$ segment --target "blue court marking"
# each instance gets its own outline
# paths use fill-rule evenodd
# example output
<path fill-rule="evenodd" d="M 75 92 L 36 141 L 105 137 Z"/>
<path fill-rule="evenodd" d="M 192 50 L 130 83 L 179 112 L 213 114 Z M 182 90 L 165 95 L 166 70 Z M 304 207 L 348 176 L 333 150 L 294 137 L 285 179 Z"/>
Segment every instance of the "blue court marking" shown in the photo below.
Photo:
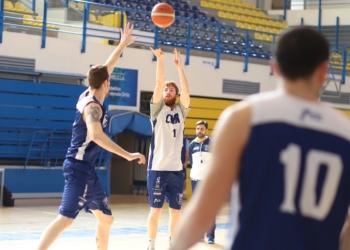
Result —
<path fill-rule="evenodd" d="M 35 240 L 39 240 L 43 232 L 20 232 L 18 233 L 0 233 L 0 241 L 16 241 Z M 118 236 L 141 235 L 147 235 L 147 227 L 131 227 L 127 228 L 112 228 L 110 232 L 110 236 Z M 61 239 L 78 238 L 91 238 L 95 237 L 95 229 L 88 229 L 84 230 L 80 229 L 78 230 L 68 230 L 62 233 L 59 238 Z M 216 224 L 216 230 L 228 229 L 228 224 Z M 158 233 L 168 233 L 168 227 L 158 227 Z"/>

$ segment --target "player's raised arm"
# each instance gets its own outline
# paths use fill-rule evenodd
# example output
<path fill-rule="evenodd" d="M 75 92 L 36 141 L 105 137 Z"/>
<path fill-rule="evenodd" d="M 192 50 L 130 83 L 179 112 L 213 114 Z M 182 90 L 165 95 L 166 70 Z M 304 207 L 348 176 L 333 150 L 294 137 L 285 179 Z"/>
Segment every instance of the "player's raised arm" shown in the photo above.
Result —
<path fill-rule="evenodd" d="M 156 84 L 152 98 L 152 103 L 155 104 L 162 100 L 162 94 L 164 90 L 165 79 L 164 60 L 164 55 L 161 49 L 160 48 L 155 50 L 151 47 L 150 48 L 151 50 L 157 58 L 157 62 L 156 79 Z"/>
<path fill-rule="evenodd" d="M 204 233 L 211 227 L 215 217 L 228 196 L 234 182 L 237 178 L 240 163 L 241 155 L 249 135 L 250 109 L 246 104 L 241 103 L 234 107 L 231 107 L 224 111 L 218 121 L 213 138 L 211 152 L 212 150 L 212 160 L 208 167 L 208 171 L 207 176 L 211 176 L 200 182 L 189 203 L 185 209 L 184 214 L 178 227 L 170 250 L 183 250 L 188 249 L 203 238 Z M 229 138 L 235 138 L 234 140 Z"/>
<path fill-rule="evenodd" d="M 121 34 L 120 42 L 116 49 L 114 50 L 107 60 L 105 65 L 106 65 L 108 69 L 109 75 L 111 74 L 121 54 L 125 48 L 139 38 L 140 37 L 131 37 L 134 26 L 129 23 L 124 27 L 124 29 L 121 28 L 120 30 Z"/>
<path fill-rule="evenodd" d="M 178 70 L 180 79 L 181 89 L 180 101 L 181 103 L 186 109 L 189 108 L 190 102 L 189 86 L 184 72 L 183 65 L 180 52 L 176 49 L 174 49 L 175 56 L 174 59 L 174 63 Z"/>
<path fill-rule="evenodd" d="M 126 151 L 116 144 L 103 132 L 102 127 L 100 121 L 102 115 L 102 111 L 100 106 L 96 103 L 90 103 L 84 108 L 83 117 L 87 127 L 89 138 L 101 147 L 126 159 L 130 161 L 137 159 L 139 159 L 138 164 L 145 164 L 146 160 L 145 161 L 145 156 L 139 153 L 130 153 Z"/>

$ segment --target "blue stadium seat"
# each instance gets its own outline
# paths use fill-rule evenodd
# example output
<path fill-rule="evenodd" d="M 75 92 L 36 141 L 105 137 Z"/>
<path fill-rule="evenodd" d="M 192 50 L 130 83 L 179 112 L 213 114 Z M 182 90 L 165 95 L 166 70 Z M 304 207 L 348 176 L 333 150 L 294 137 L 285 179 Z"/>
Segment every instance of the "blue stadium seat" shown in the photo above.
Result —
<path fill-rule="evenodd" d="M 213 45 L 209 43 L 205 43 L 204 46 L 204 48 L 203 49 L 207 51 L 213 51 L 214 50 L 214 46 Z"/>
<path fill-rule="evenodd" d="M 173 45 L 174 41 L 169 37 L 168 36 L 166 37 L 165 38 L 163 42 L 163 44 L 168 45 Z"/>
<path fill-rule="evenodd" d="M 188 27 L 189 21 L 186 20 L 182 23 L 182 27 L 187 28 Z"/>
<path fill-rule="evenodd" d="M 141 26 L 139 22 L 135 22 L 134 25 L 134 29 L 141 29 Z"/>
<path fill-rule="evenodd" d="M 232 50 L 228 45 L 224 45 L 221 50 L 223 53 L 230 54 Z"/>
<path fill-rule="evenodd" d="M 148 5 L 145 7 L 145 11 L 150 12 L 152 11 L 152 7 Z"/>
<path fill-rule="evenodd" d="M 134 9 L 135 8 L 134 5 L 133 5 L 129 2 L 128 1 L 125 5 L 125 8 L 130 9 Z"/>
<path fill-rule="evenodd" d="M 153 0 L 144 0 L 143 3 L 145 3 L 145 4 L 154 6 L 155 4 Z"/>
<path fill-rule="evenodd" d="M 195 23 L 192 23 L 192 29 L 198 30 L 199 28 L 200 30 L 200 26 L 197 22 L 193 22 Z"/>
<path fill-rule="evenodd" d="M 237 41 L 235 37 L 231 37 L 229 41 L 230 44 L 236 45 L 237 43 Z"/>
<path fill-rule="evenodd" d="M 214 34 L 212 38 L 212 41 L 217 42 L 218 42 L 218 38 L 217 34 Z"/>
<path fill-rule="evenodd" d="M 142 29 L 142 30 L 147 31 L 154 31 L 155 27 L 149 23 L 145 23 Z"/>
<path fill-rule="evenodd" d="M 209 31 L 210 29 L 208 25 L 204 23 L 203 25 L 202 23 L 202 29 L 201 27 L 202 30 Z"/>
<path fill-rule="evenodd" d="M 191 18 L 195 20 L 196 20 L 200 19 L 199 15 L 197 13 L 193 13 Z"/>
<path fill-rule="evenodd" d="M 195 39 L 201 39 L 202 38 L 201 34 L 197 31 L 196 31 L 192 33 L 192 38 Z"/>
<path fill-rule="evenodd" d="M 181 25 L 181 24 L 180 20 L 176 19 L 175 20 L 173 24 L 173 26 L 178 27 L 182 26 Z"/>
<path fill-rule="evenodd" d="M 122 8 L 124 8 L 124 4 L 120 1 L 116 1 L 115 4 L 115 6 Z"/>
<path fill-rule="evenodd" d="M 229 43 L 229 39 L 226 35 L 222 35 L 221 38 L 221 42 L 225 43 Z"/>
<path fill-rule="evenodd" d="M 216 21 L 215 17 L 210 17 L 209 21 L 213 23 L 217 23 L 217 19 Z"/>
<path fill-rule="evenodd" d="M 213 32 L 217 32 L 218 31 L 218 27 L 216 25 L 212 25 L 210 30 Z"/>
<path fill-rule="evenodd" d="M 198 7 L 194 6 L 192 6 L 192 12 L 200 13 L 199 12 L 201 11 L 199 11 Z"/>
<path fill-rule="evenodd" d="M 177 10 L 183 10 L 180 3 L 175 3 L 174 5 L 174 9 Z"/>
<path fill-rule="evenodd" d="M 151 22 L 151 16 L 148 14 L 147 13 L 144 17 L 144 21 L 149 22 Z"/>
<path fill-rule="evenodd" d="M 184 41 L 178 38 L 176 38 L 174 42 L 174 45 L 180 47 L 186 47 L 186 41 Z"/>
<path fill-rule="evenodd" d="M 182 13 L 184 14 L 182 15 L 184 18 L 191 19 L 191 16 L 189 12 L 186 11 Z"/>
<path fill-rule="evenodd" d="M 104 4 L 113 6 L 114 4 L 112 0 L 105 0 Z"/>
<path fill-rule="evenodd" d="M 249 52 L 249 56 L 252 57 L 258 57 L 258 53 L 259 54 L 255 49 L 250 49 Z"/>
<path fill-rule="evenodd" d="M 167 27 L 166 29 L 165 27 L 164 33 L 170 35 L 174 32 L 173 31 L 171 28 Z"/>
<path fill-rule="evenodd" d="M 234 46 L 231 51 L 231 54 L 240 55 L 241 55 L 241 49 L 235 46 Z"/>
<path fill-rule="evenodd" d="M 182 8 L 185 12 L 186 11 L 190 12 L 191 10 L 190 6 L 188 4 L 184 4 Z"/>
<path fill-rule="evenodd" d="M 182 11 L 176 10 L 175 12 L 175 16 L 178 17 L 182 17 L 183 16 L 181 12 Z"/>
<path fill-rule="evenodd" d="M 211 40 L 212 37 L 211 36 L 209 33 L 206 32 L 204 33 L 202 38 L 205 40 Z"/>
<path fill-rule="evenodd" d="M 137 12 L 134 14 L 134 19 L 139 20 L 144 20 L 144 18 L 142 14 Z"/>
<path fill-rule="evenodd" d="M 223 34 L 227 33 L 226 28 L 223 26 L 221 26 L 221 33 L 225 33 Z"/>
<path fill-rule="evenodd" d="M 234 35 L 235 33 L 235 29 L 233 28 L 229 28 L 227 33 L 231 35 Z"/>
<path fill-rule="evenodd" d="M 183 36 L 183 33 L 181 29 L 177 28 L 174 30 L 174 35 L 179 36 Z"/>
<path fill-rule="evenodd" d="M 125 12 L 125 13 L 127 17 L 128 20 L 131 20 L 135 19 L 135 18 L 132 12 L 128 11 Z"/>
<path fill-rule="evenodd" d="M 136 6 L 136 10 L 143 11 L 145 10 L 142 5 L 138 4 Z"/>

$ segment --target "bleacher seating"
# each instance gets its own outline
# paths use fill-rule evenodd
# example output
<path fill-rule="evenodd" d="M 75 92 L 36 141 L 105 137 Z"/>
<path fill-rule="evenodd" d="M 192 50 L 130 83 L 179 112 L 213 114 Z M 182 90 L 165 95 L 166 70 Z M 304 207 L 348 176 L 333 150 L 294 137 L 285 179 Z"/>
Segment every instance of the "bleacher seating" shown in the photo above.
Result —
<path fill-rule="evenodd" d="M 218 29 L 221 28 L 221 53 L 244 56 L 245 54 L 245 46 L 246 42 L 245 29 L 252 29 L 259 31 L 271 32 L 271 35 L 263 34 L 252 34 L 249 43 L 250 48 L 255 49 L 255 53 L 249 53 L 250 56 L 263 59 L 270 59 L 270 44 L 273 40 L 272 32 L 278 33 L 274 23 L 271 19 L 271 27 L 262 28 L 262 25 L 254 24 L 256 26 L 252 26 L 237 25 L 238 29 L 231 26 L 223 26 L 217 22 L 216 18 L 203 13 L 195 6 L 191 6 L 186 2 L 176 0 L 171 1 L 165 1 L 174 7 L 177 18 L 171 27 L 164 29 L 159 29 L 158 43 L 161 45 L 183 47 L 187 47 L 188 24 L 191 23 L 191 48 L 195 50 L 199 50 L 211 52 L 217 52 L 218 44 Z M 95 10 L 95 14 L 90 13 L 89 20 L 91 23 L 108 26 L 117 27 L 122 23 L 117 21 L 120 16 L 121 9 L 128 20 L 135 25 L 135 29 L 150 32 L 155 32 L 155 25 L 152 23 L 150 14 L 141 13 L 136 11 L 146 11 L 150 12 L 155 4 L 162 1 L 144 0 L 136 0 L 130 1 L 122 0 L 118 0 L 114 2 L 106 0 L 105 4 L 109 6 L 115 6 L 118 12 L 100 11 L 98 6 L 90 5 L 90 10 Z M 254 10 L 251 14 L 261 18 L 268 18 Z M 94 0 L 95 3 L 101 3 L 101 0 Z M 250 4 L 247 8 L 253 8 Z M 266 46 L 263 46 L 266 41 Z"/>
<path fill-rule="evenodd" d="M 0 138 L 0 157 L 1 159 L 21 161 L 27 164 L 31 160 L 36 160 L 36 164 L 41 164 L 47 166 L 50 161 L 52 165 L 62 164 L 64 158 L 68 147 L 70 143 L 72 122 L 75 116 L 75 107 L 78 96 L 87 88 L 83 86 L 59 84 L 38 83 L 23 81 L 2 79 L 0 86 L 0 97 L 1 101 L 0 106 Z"/>

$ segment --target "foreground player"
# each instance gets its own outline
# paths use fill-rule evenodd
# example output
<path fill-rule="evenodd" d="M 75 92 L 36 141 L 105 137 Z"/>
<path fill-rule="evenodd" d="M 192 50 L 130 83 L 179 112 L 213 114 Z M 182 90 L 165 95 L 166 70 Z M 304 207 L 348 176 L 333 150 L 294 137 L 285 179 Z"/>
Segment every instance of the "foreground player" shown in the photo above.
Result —
<path fill-rule="evenodd" d="M 178 70 L 182 91 L 179 103 L 175 104 L 179 94 L 178 86 L 173 82 L 165 82 L 164 61 L 164 57 L 161 49 L 155 50 L 151 49 L 157 58 L 157 66 L 156 85 L 151 102 L 151 120 L 153 128 L 153 134 L 150 148 L 147 178 L 147 185 L 151 210 L 148 219 L 148 235 L 149 239 L 148 250 L 155 250 L 155 243 L 158 227 L 158 223 L 161 213 L 165 197 L 169 203 L 169 214 L 170 212 L 169 227 L 170 243 L 175 229 L 180 219 L 183 191 L 183 165 L 181 161 L 181 151 L 183 144 L 184 121 L 189 111 L 190 100 L 188 83 L 184 71 L 180 53 L 175 49 L 175 54 L 174 63 Z"/>
<path fill-rule="evenodd" d="M 252 96 L 245 101 L 226 109 L 221 116 L 216 127 L 212 147 L 213 159 L 208 175 L 198 187 L 184 213 L 183 219 L 176 231 L 171 250 L 184 250 L 196 243 L 210 226 L 221 206 L 235 183 L 239 183 L 239 196 L 231 198 L 239 198 L 240 209 L 238 214 L 233 214 L 236 209 L 232 208 L 232 215 L 231 224 L 225 249 L 240 250 L 308 250 L 312 249 L 323 250 L 338 249 L 340 233 L 348 211 L 350 196 L 350 121 L 336 111 L 319 102 L 319 92 L 326 78 L 330 48 L 324 37 L 317 31 L 304 27 L 291 30 L 279 38 L 275 55 L 276 63 L 274 67 L 275 73 L 281 75 L 284 80 L 282 89 Z"/>
<path fill-rule="evenodd" d="M 37 249 L 42 250 L 47 250 L 63 231 L 72 225 L 80 210 L 84 208 L 86 212 L 92 212 L 98 220 L 96 235 L 96 241 L 97 249 L 107 249 L 110 229 L 114 219 L 113 219 L 106 195 L 100 183 L 95 171 L 95 160 L 100 148 L 101 147 L 111 152 L 121 156 L 130 161 L 138 158 L 140 164 L 145 164 L 145 157 L 139 153 L 129 153 L 125 151 L 111 140 L 103 131 L 107 124 L 107 111 L 103 105 L 105 97 L 108 95 L 110 84 L 110 75 L 113 70 L 120 55 L 126 47 L 138 38 L 131 36 L 134 27 L 129 24 L 121 32 L 122 35 L 120 43 L 108 59 L 105 65 L 98 65 L 91 68 L 88 73 L 89 89 L 81 95 L 77 104 L 77 110 L 73 128 L 71 145 L 67 152 L 66 159 L 63 165 L 63 172 L 65 179 L 65 184 L 62 201 L 57 219 L 50 224 L 43 234 Z"/>

